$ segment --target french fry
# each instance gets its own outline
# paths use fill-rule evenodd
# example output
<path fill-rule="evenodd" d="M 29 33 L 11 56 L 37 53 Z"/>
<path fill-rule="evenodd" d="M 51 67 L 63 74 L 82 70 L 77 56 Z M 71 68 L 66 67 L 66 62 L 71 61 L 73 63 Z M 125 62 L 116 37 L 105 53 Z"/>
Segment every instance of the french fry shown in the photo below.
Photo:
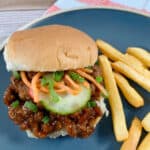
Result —
<path fill-rule="evenodd" d="M 124 55 L 118 50 L 108 43 L 102 40 L 97 40 L 96 43 L 101 52 L 109 58 L 114 61 L 124 61 Z"/>
<path fill-rule="evenodd" d="M 129 54 L 125 54 L 124 56 L 127 62 L 125 63 L 130 66 L 134 69 L 138 72 L 145 76 L 146 78 L 147 76 L 150 80 L 150 72 L 143 64 L 140 60 L 133 56 Z M 128 61 L 129 63 L 127 63 Z M 130 63 L 130 65 L 128 64 Z"/>
<path fill-rule="evenodd" d="M 140 60 L 142 61 L 145 66 L 150 67 L 150 53 L 145 50 L 141 48 L 135 47 L 130 47 L 127 49 L 127 53 L 128 53 L 136 57 Z"/>
<path fill-rule="evenodd" d="M 100 51 L 104 54 L 109 58 L 114 61 L 120 61 L 128 65 L 144 76 L 149 78 L 150 80 L 150 71 L 142 67 L 140 67 L 135 64 L 136 62 L 133 63 L 133 60 L 132 60 L 128 58 L 118 50 L 106 42 L 101 40 L 97 40 L 96 42 L 98 47 L 99 47 Z"/>
<path fill-rule="evenodd" d="M 132 122 L 129 130 L 129 134 L 128 139 L 124 141 L 120 149 L 121 150 L 136 150 L 137 146 L 141 136 L 142 132 L 142 127 L 141 123 L 139 119 L 135 117 Z"/>
<path fill-rule="evenodd" d="M 125 63 L 130 66 L 134 69 L 138 72 L 145 76 L 146 78 L 147 76 L 150 80 L 150 72 L 139 59 L 127 53 L 127 54 L 124 55 L 125 58 L 127 62 Z M 129 63 L 127 63 L 128 61 Z M 130 63 L 130 65 L 128 64 Z"/>
<path fill-rule="evenodd" d="M 117 87 L 112 70 L 110 63 L 107 58 L 106 56 L 102 55 L 100 57 L 99 55 L 99 60 L 101 67 L 104 80 L 105 86 L 108 92 L 109 96 L 109 102 L 111 109 L 113 125 L 115 136 L 117 141 L 123 141 L 128 138 L 128 131 L 127 129 L 125 116 L 121 99 Z"/>
<path fill-rule="evenodd" d="M 125 97 L 128 102 L 128 103 L 137 108 L 142 106 L 144 105 L 144 101 L 143 99 L 139 94 L 129 83 L 122 75 L 118 73 L 114 73 L 115 81 L 116 79 L 117 84 Z"/>
<path fill-rule="evenodd" d="M 117 61 L 119 62 L 112 63 L 112 65 L 113 69 L 117 71 L 118 72 L 122 73 L 123 74 L 127 77 L 134 81 L 142 87 L 149 92 L 150 92 L 150 79 L 143 76 L 137 72 L 129 66 L 123 63 L 124 62 Z"/>
<path fill-rule="evenodd" d="M 148 133 L 143 140 L 139 146 L 137 150 L 150 150 L 150 133 Z"/>
<path fill-rule="evenodd" d="M 134 56 L 127 53 L 125 54 L 124 55 L 125 59 L 126 59 L 132 63 L 133 64 L 137 66 L 138 67 L 142 67 L 143 69 L 147 69 L 146 68 L 142 62 L 137 58 Z"/>
<path fill-rule="evenodd" d="M 150 112 L 148 113 L 147 114 L 142 121 L 142 125 L 145 130 L 145 131 L 150 132 Z"/>

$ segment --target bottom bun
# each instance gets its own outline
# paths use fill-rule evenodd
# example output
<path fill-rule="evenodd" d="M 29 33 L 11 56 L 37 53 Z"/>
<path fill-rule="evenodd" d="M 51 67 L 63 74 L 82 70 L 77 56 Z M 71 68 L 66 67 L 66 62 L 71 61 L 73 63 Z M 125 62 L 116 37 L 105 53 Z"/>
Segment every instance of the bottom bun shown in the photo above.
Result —
<path fill-rule="evenodd" d="M 68 135 L 67 131 L 65 129 L 61 129 L 61 130 L 56 131 L 52 133 L 47 136 L 49 138 L 53 138 L 54 139 L 61 136 L 65 136 Z M 29 138 L 33 138 L 37 139 L 39 138 L 35 136 L 30 130 L 26 130 L 27 135 Z"/>
<path fill-rule="evenodd" d="M 109 116 L 109 112 L 107 108 L 105 103 L 104 102 L 104 98 L 100 98 L 100 100 L 95 102 L 97 103 L 97 104 L 100 108 L 103 114 L 102 117 L 100 117 L 96 118 L 95 122 L 93 126 L 95 129 L 97 125 L 101 120 L 104 114 L 105 114 L 106 118 L 107 117 Z M 65 136 L 68 135 L 67 131 L 65 129 L 61 129 L 61 130 L 56 131 L 52 133 L 47 136 L 49 138 L 53 138 L 54 139 L 61 136 Z M 26 130 L 27 136 L 30 138 L 34 138 L 38 139 L 39 138 L 35 136 L 30 130 Z"/>

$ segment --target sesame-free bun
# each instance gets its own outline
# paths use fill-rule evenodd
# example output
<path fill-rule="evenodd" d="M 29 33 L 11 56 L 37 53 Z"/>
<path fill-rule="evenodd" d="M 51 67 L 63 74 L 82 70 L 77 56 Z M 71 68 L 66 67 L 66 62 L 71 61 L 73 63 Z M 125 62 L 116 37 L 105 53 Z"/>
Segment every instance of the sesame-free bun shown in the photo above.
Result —
<path fill-rule="evenodd" d="M 9 39 L 5 47 L 4 54 L 4 58 L 6 62 L 7 69 L 10 71 L 38 71 L 43 72 L 48 71 L 67 70 L 72 69 L 81 68 L 94 65 L 97 59 L 98 53 L 97 47 L 94 40 L 85 33 L 79 30 L 72 27 L 61 25 L 51 25 L 47 26 L 15 32 Z"/>

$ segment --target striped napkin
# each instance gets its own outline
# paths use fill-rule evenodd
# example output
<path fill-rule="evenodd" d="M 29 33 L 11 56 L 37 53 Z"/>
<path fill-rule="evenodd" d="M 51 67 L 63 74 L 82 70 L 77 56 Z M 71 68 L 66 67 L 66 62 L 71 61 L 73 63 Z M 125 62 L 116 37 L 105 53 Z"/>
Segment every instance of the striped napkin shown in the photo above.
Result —
<path fill-rule="evenodd" d="M 81 7 L 88 7 L 93 6 L 108 7 L 124 9 L 132 10 L 143 13 L 144 14 L 150 15 L 150 0 L 58 0 L 56 3 L 49 8 L 48 9 L 45 14 L 45 15 L 51 13 L 58 11 L 69 9 L 71 9 Z"/>

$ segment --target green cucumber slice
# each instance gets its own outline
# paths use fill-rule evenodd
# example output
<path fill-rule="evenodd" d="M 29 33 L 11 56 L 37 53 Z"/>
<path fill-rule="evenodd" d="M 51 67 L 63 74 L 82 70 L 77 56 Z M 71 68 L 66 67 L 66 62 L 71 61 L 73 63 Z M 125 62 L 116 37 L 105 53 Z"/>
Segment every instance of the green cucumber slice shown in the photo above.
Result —
<path fill-rule="evenodd" d="M 39 94 L 39 98 L 41 103 L 44 107 L 46 109 L 49 111 L 53 112 L 58 114 L 65 115 L 71 114 L 79 110 L 85 106 L 90 99 L 91 97 L 91 91 L 90 89 L 83 86 L 81 86 L 81 92 L 77 95 L 73 95 L 69 94 L 61 96 L 60 94 L 59 97 L 59 101 L 57 102 L 53 102 L 55 101 L 50 100 L 50 96 L 46 95 L 47 94 L 41 93 Z"/>

